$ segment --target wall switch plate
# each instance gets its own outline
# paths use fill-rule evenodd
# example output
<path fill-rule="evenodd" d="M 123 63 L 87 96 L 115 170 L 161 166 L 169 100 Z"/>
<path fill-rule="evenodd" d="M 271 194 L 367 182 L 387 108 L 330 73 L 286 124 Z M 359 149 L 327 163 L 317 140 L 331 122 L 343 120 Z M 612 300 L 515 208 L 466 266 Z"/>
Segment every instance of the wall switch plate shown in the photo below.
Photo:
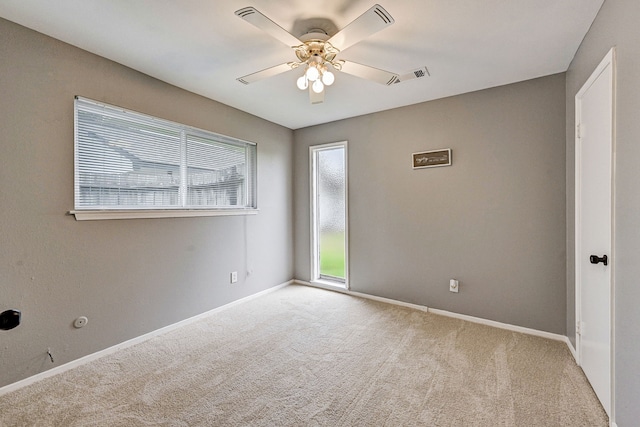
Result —
<path fill-rule="evenodd" d="M 230 279 L 230 281 L 232 284 L 237 282 L 238 280 L 238 273 L 236 272 L 231 272 Z"/>
<path fill-rule="evenodd" d="M 450 292 L 458 293 L 459 291 L 459 284 L 458 280 L 452 279 L 450 279 L 449 288 Z"/>

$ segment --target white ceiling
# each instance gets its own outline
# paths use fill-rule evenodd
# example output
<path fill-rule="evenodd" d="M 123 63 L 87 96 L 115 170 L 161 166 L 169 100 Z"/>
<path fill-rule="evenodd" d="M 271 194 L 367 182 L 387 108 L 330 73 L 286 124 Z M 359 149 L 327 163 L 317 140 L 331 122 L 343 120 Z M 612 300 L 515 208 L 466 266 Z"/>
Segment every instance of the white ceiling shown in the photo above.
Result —
<path fill-rule="evenodd" d="M 236 78 L 295 59 L 294 51 L 233 14 L 244 6 L 253 6 L 288 31 L 294 32 L 294 23 L 311 18 L 329 18 L 341 29 L 375 4 L 376 0 L 201 0 L 0 0 L 0 16 L 180 87 L 290 128 L 295 129 L 566 71 L 578 47 L 604 0 L 377 0 L 395 19 L 394 24 L 340 53 L 337 57 L 401 74 L 426 65 L 432 76 L 387 86 L 336 72 L 336 83 L 326 89 L 324 104 L 310 105 L 307 92 L 298 90 L 295 83 L 302 71 L 294 70 L 248 85 L 239 84 Z"/>

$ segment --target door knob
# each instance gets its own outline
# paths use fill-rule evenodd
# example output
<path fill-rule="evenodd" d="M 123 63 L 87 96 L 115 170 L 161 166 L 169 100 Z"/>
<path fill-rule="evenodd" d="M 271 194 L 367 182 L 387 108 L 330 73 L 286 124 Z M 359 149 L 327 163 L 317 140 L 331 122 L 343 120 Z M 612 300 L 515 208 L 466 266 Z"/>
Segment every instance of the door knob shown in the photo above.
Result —
<path fill-rule="evenodd" d="M 608 259 L 607 255 L 603 255 L 602 257 L 598 257 L 597 255 L 591 255 L 590 258 L 590 262 L 593 264 L 597 264 L 601 262 L 606 266 L 608 265 Z"/>

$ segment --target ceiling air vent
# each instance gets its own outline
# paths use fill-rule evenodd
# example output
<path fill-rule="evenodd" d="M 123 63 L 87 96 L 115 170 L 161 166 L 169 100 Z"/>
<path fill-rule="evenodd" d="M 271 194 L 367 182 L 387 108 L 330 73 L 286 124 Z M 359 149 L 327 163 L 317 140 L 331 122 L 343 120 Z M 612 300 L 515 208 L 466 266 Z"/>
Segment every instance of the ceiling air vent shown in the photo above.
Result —
<path fill-rule="evenodd" d="M 427 77 L 431 75 L 426 67 L 422 67 L 400 76 L 399 77 L 395 82 L 392 83 L 398 83 L 413 79 Z"/>
<path fill-rule="evenodd" d="M 416 78 L 424 77 L 429 74 L 427 70 L 425 66 L 425 68 L 421 68 L 417 70 L 413 71 L 413 75 L 414 74 Z"/>

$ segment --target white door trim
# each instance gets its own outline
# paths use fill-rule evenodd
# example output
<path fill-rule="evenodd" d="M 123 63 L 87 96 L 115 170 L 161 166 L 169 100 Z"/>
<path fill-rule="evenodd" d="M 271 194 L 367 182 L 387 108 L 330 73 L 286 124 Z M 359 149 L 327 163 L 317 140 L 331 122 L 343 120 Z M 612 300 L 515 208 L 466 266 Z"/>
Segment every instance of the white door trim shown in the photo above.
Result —
<path fill-rule="evenodd" d="M 575 97 L 575 187 L 575 287 L 576 349 L 577 363 L 581 365 L 582 354 L 581 341 L 579 330 L 582 319 L 581 304 L 581 268 L 583 261 L 580 251 L 581 245 L 581 237 L 579 231 L 581 227 L 580 197 L 581 193 L 581 158 L 580 143 L 581 99 L 586 92 L 607 67 L 611 67 L 612 74 L 611 103 L 612 108 L 611 161 L 611 250 L 610 269 L 609 267 L 611 289 L 610 304 L 610 409 L 609 417 L 611 426 L 615 426 L 615 258 L 615 178 L 616 128 L 615 124 L 616 110 L 615 96 L 616 92 L 616 52 L 614 46 L 606 55 L 580 90 Z"/>

